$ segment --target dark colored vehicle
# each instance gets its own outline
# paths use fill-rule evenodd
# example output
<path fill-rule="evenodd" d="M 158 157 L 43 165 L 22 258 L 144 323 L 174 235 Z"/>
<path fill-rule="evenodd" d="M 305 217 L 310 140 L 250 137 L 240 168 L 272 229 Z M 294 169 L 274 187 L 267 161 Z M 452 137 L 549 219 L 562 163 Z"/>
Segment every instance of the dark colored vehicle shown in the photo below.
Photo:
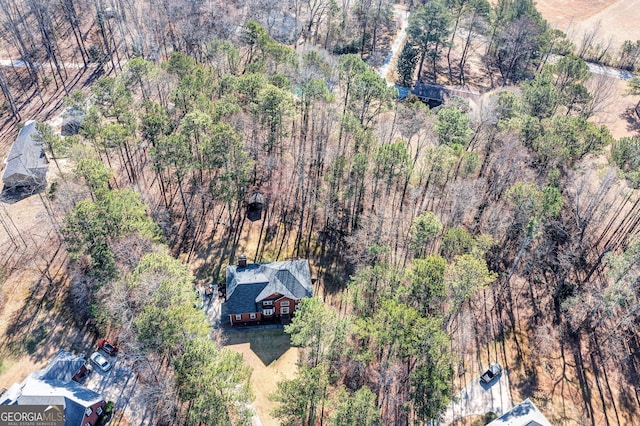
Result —
<path fill-rule="evenodd" d="M 91 373 L 91 369 L 90 371 L 85 364 L 80 367 L 80 368 L 72 378 L 72 380 L 78 382 L 78 383 L 82 382 L 83 379 Z"/>
<path fill-rule="evenodd" d="M 481 383 L 488 384 L 496 377 L 501 374 L 503 370 L 501 366 L 499 364 L 495 363 L 490 366 L 489 369 L 484 372 L 480 377 L 480 379 Z"/>
<path fill-rule="evenodd" d="M 98 345 L 98 349 L 102 350 L 103 351 L 107 354 L 111 356 L 115 356 L 117 354 L 118 350 L 117 346 L 115 346 L 109 343 L 106 339 L 103 339 L 99 341 Z"/>
<path fill-rule="evenodd" d="M 215 285 L 211 284 L 205 289 L 205 296 L 210 300 L 213 296 L 214 292 L 213 290 L 214 286 Z"/>

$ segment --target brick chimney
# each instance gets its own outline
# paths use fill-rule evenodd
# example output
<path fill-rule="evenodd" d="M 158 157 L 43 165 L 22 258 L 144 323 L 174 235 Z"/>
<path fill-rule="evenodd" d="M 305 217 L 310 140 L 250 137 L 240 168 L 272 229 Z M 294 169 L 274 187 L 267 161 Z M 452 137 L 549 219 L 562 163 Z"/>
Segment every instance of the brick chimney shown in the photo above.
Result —
<path fill-rule="evenodd" d="M 247 265 L 247 256 L 243 254 L 242 254 L 238 256 L 238 267 L 246 267 Z"/>

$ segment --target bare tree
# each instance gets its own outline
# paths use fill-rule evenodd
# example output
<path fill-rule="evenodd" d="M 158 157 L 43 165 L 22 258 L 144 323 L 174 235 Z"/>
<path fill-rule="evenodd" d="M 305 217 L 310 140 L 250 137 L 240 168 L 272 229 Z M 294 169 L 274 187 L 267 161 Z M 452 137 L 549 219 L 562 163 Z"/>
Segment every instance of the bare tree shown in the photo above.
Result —
<path fill-rule="evenodd" d="M 510 23 L 499 35 L 495 43 L 494 50 L 488 55 L 489 63 L 497 68 L 501 74 L 503 86 L 512 80 L 521 79 L 531 65 L 531 61 L 539 53 L 541 30 L 538 25 L 528 18 L 520 18 Z"/>
<path fill-rule="evenodd" d="M 4 73 L 0 68 L 0 87 L 2 91 L 9 106 L 10 110 L 13 115 L 14 119 L 19 120 L 21 119 L 19 111 L 12 93 Z"/>
<path fill-rule="evenodd" d="M 585 86 L 591 96 L 591 98 L 585 107 L 582 113 L 586 118 L 596 115 L 601 112 L 609 110 L 616 101 L 614 95 L 615 91 L 616 79 L 602 74 L 591 74 L 591 77 L 585 82 Z"/>
<path fill-rule="evenodd" d="M 599 21 L 583 33 L 580 43 L 578 47 L 577 56 L 584 58 L 586 58 L 589 51 L 592 47 L 599 36 L 601 29 L 601 22 Z"/>

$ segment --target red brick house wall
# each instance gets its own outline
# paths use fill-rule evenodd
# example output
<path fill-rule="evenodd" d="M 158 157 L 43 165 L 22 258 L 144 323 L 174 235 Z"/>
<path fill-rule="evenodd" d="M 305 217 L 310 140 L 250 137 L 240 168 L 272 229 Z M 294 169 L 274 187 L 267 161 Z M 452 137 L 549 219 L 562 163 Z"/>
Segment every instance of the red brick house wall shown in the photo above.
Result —
<path fill-rule="evenodd" d="M 279 294 L 270 295 L 270 296 L 263 300 L 273 300 L 273 305 L 263 305 L 262 301 L 257 303 L 263 307 L 263 309 L 272 307 L 274 310 L 274 315 L 264 315 L 264 319 L 275 318 L 281 315 L 289 315 L 293 314 L 299 301 L 285 297 L 283 297 Z M 250 323 L 261 321 L 263 317 L 262 313 L 256 311 L 255 318 L 251 319 L 251 313 L 244 313 L 240 314 L 240 319 L 236 318 L 236 314 L 229 314 L 231 325 L 237 324 Z M 283 308 L 288 308 L 288 312 L 283 313 Z"/>
<path fill-rule="evenodd" d="M 252 319 L 250 313 L 246 313 L 240 314 L 241 319 L 236 319 L 236 315 L 235 314 L 231 314 L 230 316 L 231 324 L 236 324 L 248 322 L 256 322 L 261 320 L 261 313 L 257 312 L 259 313 L 255 313 L 255 319 Z"/>
<path fill-rule="evenodd" d="M 275 312 L 276 310 L 276 315 L 289 315 L 293 313 L 297 302 L 293 299 L 285 298 L 287 297 L 283 297 L 274 302 Z M 288 312 L 283 313 L 281 308 L 288 308 Z M 284 305 L 289 305 L 287 306 L 283 306 L 283 302 L 285 302 Z"/>
<path fill-rule="evenodd" d="M 106 401 L 101 401 L 89 407 L 90 409 L 91 407 L 91 414 L 88 416 L 85 414 L 82 421 L 82 426 L 89 424 L 93 426 L 95 426 L 97 423 L 99 416 L 97 413 L 98 408 L 102 408 L 103 411 L 106 405 Z"/>

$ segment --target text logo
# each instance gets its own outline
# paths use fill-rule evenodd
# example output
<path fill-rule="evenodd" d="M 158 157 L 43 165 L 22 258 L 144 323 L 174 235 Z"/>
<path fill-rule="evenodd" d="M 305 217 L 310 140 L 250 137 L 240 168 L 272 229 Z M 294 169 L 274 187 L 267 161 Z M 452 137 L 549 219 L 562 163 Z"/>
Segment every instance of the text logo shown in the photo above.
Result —
<path fill-rule="evenodd" d="M 64 407 L 61 405 L 0 405 L 0 426 L 64 426 Z"/>

